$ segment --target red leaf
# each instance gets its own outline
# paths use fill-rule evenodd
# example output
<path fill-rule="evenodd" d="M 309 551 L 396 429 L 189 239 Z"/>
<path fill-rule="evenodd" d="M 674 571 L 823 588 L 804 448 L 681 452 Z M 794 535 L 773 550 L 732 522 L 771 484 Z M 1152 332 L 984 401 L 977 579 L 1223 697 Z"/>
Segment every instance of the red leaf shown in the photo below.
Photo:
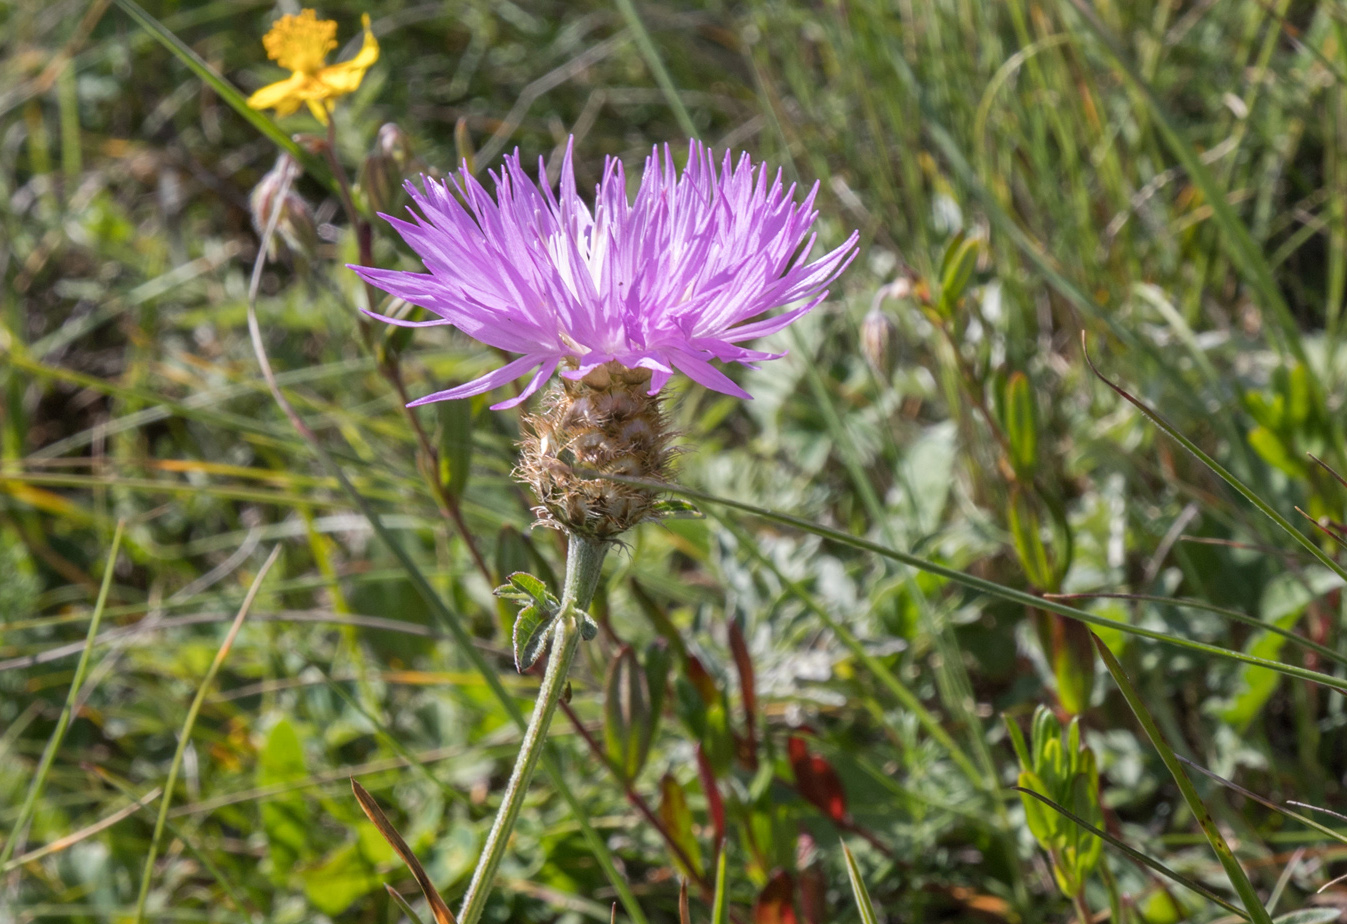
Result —
<path fill-rule="evenodd" d="M 716 850 L 721 849 L 726 833 L 725 806 L 717 785 L 714 772 L 700 743 L 696 751 L 700 782 L 708 804 L 708 810 L 714 827 Z"/>
<path fill-rule="evenodd" d="M 789 873 L 778 869 L 773 875 L 758 897 L 753 910 L 753 924 L 798 924 L 794 906 L 794 882 Z"/>
<path fill-rule="evenodd" d="M 757 769 L 756 711 L 757 705 L 754 667 L 740 625 L 731 619 L 728 624 L 729 644 L 739 677 L 745 714 L 745 730 L 747 745 L 743 750 L 743 756 L 749 769 Z"/>
<path fill-rule="evenodd" d="M 686 665 L 688 678 L 697 690 L 705 704 L 710 705 L 716 701 L 718 692 L 714 679 L 695 656 L 689 654 Z"/>
<path fill-rule="evenodd" d="M 797 789 L 804 798 L 817 807 L 835 822 L 843 825 L 848 819 L 846 797 L 837 774 L 828 761 L 820 755 L 810 753 L 804 740 L 796 735 L 788 739 L 788 754 L 795 777 Z"/>
<path fill-rule="evenodd" d="M 806 868 L 800 875 L 800 904 L 805 924 L 826 924 L 829 920 L 826 897 L 827 881 L 821 868 L 816 865 Z"/>

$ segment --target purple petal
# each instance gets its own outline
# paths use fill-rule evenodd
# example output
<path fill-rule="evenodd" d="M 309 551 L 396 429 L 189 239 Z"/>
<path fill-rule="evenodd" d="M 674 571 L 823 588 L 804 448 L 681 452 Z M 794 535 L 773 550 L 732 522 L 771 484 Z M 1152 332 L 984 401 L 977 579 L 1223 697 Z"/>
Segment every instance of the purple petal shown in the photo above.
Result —
<path fill-rule="evenodd" d="M 522 375 L 543 363 L 552 361 L 552 357 L 533 355 L 526 355 L 463 385 L 429 395 L 409 403 L 407 407 L 415 407 L 438 401 L 456 399 L 474 396 L 491 390 Z"/>

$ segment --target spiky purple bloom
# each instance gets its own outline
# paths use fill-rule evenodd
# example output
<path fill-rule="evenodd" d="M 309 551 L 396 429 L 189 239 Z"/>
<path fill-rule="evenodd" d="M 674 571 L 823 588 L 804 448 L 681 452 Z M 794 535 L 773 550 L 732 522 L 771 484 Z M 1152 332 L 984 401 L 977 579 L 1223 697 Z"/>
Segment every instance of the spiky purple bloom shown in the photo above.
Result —
<path fill-rule="evenodd" d="M 799 204 L 794 201 L 796 186 L 783 187 L 780 171 L 770 183 L 766 166 L 756 166 L 746 153 L 734 164 L 727 150 L 718 171 L 712 150 L 694 140 L 685 170 L 678 173 L 668 147 L 648 157 L 634 201 L 629 201 L 622 162 L 608 157 L 592 210 L 577 196 L 569 144 L 561 167 L 559 190 L 552 189 L 540 158 L 538 185 L 527 177 L 517 152 L 494 174 L 496 201 L 465 169 L 444 184 L 423 177 L 423 191 L 406 184 L 419 213 L 409 222 L 384 215 L 422 259 L 428 274 L 352 266 L 367 282 L 439 316 L 436 320 L 413 322 L 365 312 L 382 321 L 408 327 L 451 325 L 483 343 L 523 356 L 469 383 L 421 398 L 412 405 L 479 394 L 533 371 L 521 394 L 492 407 L 509 408 L 526 399 L 561 366 L 565 377 L 576 380 L 608 362 L 651 371 L 649 393 L 655 395 L 677 369 L 710 389 L 744 398 L 751 397 L 709 361 L 752 363 L 785 355 L 748 349 L 740 344 L 779 331 L 817 305 L 854 255 L 858 235 L 812 263 L 815 185 Z M 792 310 L 770 317 L 767 312 L 789 305 Z"/>

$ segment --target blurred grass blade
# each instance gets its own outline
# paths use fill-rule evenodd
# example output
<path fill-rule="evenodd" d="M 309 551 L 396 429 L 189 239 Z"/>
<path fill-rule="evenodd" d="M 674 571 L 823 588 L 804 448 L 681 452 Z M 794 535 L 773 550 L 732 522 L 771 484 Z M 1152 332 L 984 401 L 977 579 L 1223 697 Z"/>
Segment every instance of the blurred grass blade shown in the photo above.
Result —
<path fill-rule="evenodd" d="M 40 759 L 20 810 L 0 853 L 0 868 L 5 868 L 15 851 L 33 814 L 56 756 L 73 719 L 74 705 L 78 698 L 86 673 L 110 589 L 125 527 L 125 520 L 119 520 L 115 529 L 102 580 L 87 632 L 84 646 L 69 688 L 65 704 Z"/>
<path fill-rule="evenodd" d="M 727 844 L 722 842 L 719 846 L 715 882 L 711 924 L 725 924 L 727 917 L 727 894 L 728 890 L 727 877 Z"/>
<path fill-rule="evenodd" d="M 423 924 L 421 919 L 405 898 L 390 885 L 385 884 L 385 890 L 389 897 L 408 918 L 414 924 Z"/>
<path fill-rule="evenodd" d="M 248 106 L 244 95 L 166 27 L 132 0 L 115 0 L 118 6 L 143 29 L 161 43 L 236 112 L 280 149 L 288 153 L 300 163 L 309 174 L 335 194 L 337 188 L 331 172 L 323 161 L 299 145 L 265 114 Z"/>
<path fill-rule="evenodd" d="M 1245 920 L 1250 916 L 1238 906 L 1221 897 L 1201 883 L 1171 869 L 1082 818 L 1050 798 L 1036 791 L 1020 786 L 1010 787 L 1019 793 L 1032 797 L 1071 821 L 1084 830 L 1103 840 L 1134 861 L 1147 867 L 1194 892 Z"/>
<path fill-rule="evenodd" d="M 1221 189 L 1213 175 L 1150 86 L 1138 71 L 1087 0 L 1068 0 L 1113 60 L 1121 74 L 1131 83 L 1145 101 L 1151 115 L 1172 152 L 1193 182 L 1201 191 L 1222 233 L 1221 237 L 1229 249 L 1232 266 L 1243 268 L 1266 307 L 1273 311 L 1287 346 L 1299 362 L 1308 365 L 1297 323 L 1280 291 L 1262 250 L 1228 202 L 1226 190 Z"/>
<path fill-rule="evenodd" d="M 241 893 L 212 859 L 209 852 L 198 847 L 190 834 L 171 820 L 166 823 L 167 829 L 220 885 L 236 909 L 252 911 L 253 906 Z M 137 799 L 131 786 L 124 780 L 116 776 L 103 767 L 95 765 L 92 770 L 99 778 L 128 798 Z M 157 787 L 140 798 L 149 802 L 161 792 L 163 788 Z M 260 920 L 260 915 L 253 913 L 249 920 Z"/>
<path fill-rule="evenodd" d="M 851 888 L 858 908 L 862 924 L 879 924 L 879 919 L 853 856 L 844 842 L 842 846 Z"/>
<path fill-rule="evenodd" d="M 350 782 L 354 794 L 362 810 L 409 869 L 426 899 L 437 924 L 455 924 L 455 919 L 450 909 L 416 857 L 400 834 L 388 819 L 374 799 L 353 777 Z"/>
<path fill-rule="evenodd" d="M 1235 792 L 1285 817 L 1299 822 L 1340 843 L 1347 844 L 1347 834 L 1327 826 L 1251 791 L 1180 755 L 1178 758 L 1182 763 Z"/>
<path fill-rule="evenodd" d="M 1195 609 L 1214 614 L 1257 630 L 1277 635 L 1306 650 L 1311 651 L 1335 663 L 1347 665 L 1347 656 L 1294 631 L 1229 608 L 1217 606 L 1198 599 L 1142 594 L 1112 593 L 1086 593 L 1044 594 L 1046 598 L 1065 601 L 1080 599 L 1114 599 Z"/>
<path fill-rule="evenodd" d="M 1225 870 L 1253 924 L 1271 924 L 1271 919 L 1251 883 L 1183 769 L 1181 762 L 1167 743 L 1146 706 L 1114 655 L 1096 634 L 1094 638 L 1095 647 L 1132 710 L 1178 786 L 1185 800 Z"/>
<path fill-rule="evenodd" d="M 144 795 L 96 822 L 15 858 L 6 865 L 0 867 L 1 876 L 23 865 L 69 848 L 83 840 L 109 828 L 153 802 L 162 792 L 161 787 L 155 787 Z"/>
<path fill-rule="evenodd" d="M 215 678 L 229 653 L 264 579 L 279 556 L 282 546 L 278 543 L 273 549 L 254 579 L 223 641 L 198 688 L 187 713 L 167 776 L 154 830 L 146 852 L 134 918 L 135 924 L 141 924 L 145 919 L 145 910 L 159 844 L 164 832 L 173 792 L 196 719 Z"/>
<path fill-rule="evenodd" d="M 697 130 L 661 57 L 631 0 L 615 0 L 617 6 L 633 35 L 641 54 L 660 88 L 675 116 L 680 128 L 690 140 L 698 137 Z"/>
<path fill-rule="evenodd" d="M 1308 536 L 1297 529 L 1285 518 L 1236 477 L 1205 452 L 1157 412 L 1103 375 L 1090 357 L 1085 346 L 1085 336 L 1082 331 L 1082 351 L 1090 368 L 1096 376 L 1118 395 L 1138 409 L 1157 426 L 1186 449 L 1204 465 L 1249 501 L 1322 564 L 1347 582 L 1347 569 L 1323 551 Z"/>

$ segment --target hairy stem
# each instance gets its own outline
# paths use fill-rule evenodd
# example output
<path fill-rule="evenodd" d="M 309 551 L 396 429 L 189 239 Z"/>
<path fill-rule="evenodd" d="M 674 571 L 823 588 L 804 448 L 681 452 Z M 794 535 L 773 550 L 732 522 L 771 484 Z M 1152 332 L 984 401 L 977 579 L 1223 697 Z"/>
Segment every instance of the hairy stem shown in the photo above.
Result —
<path fill-rule="evenodd" d="M 500 806 L 469 886 L 458 918 L 459 924 L 477 924 L 486 904 L 495 875 L 506 848 L 529 784 L 545 744 L 546 733 L 566 685 L 567 675 L 579 646 L 582 612 L 589 604 L 596 588 L 607 544 L 571 534 L 569 543 L 565 584 L 563 588 L 560 614 L 555 624 L 548 663 L 535 705 Z"/>

